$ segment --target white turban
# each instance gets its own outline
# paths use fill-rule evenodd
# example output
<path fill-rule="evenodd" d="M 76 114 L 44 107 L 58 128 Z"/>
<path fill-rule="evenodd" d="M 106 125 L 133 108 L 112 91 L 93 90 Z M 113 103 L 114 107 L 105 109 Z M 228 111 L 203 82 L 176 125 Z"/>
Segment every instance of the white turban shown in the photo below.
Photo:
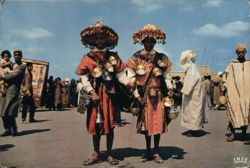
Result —
<path fill-rule="evenodd" d="M 246 46 L 243 44 L 242 43 L 238 43 L 236 46 L 236 49 L 241 51 L 246 49 Z"/>
<path fill-rule="evenodd" d="M 180 61 L 180 65 L 186 65 L 184 64 L 195 62 L 196 54 L 193 50 L 185 50 L 187 51 L 183 51 L 181 54 Z"/>
<path fill-rule="evenodd" d="M 181 54 L 180 61 L 180 66 L 185 72 L 191 64 L 191 63 L 195 62 L 196 54 L 193 50 L 185 50 L 187 51 L 183 51 Z"/>
<path fill-rule="evenodd" d="M 217 73 L 217 76 L 221 76 L 223 73 L 224 72 L 220 71 Z"/>

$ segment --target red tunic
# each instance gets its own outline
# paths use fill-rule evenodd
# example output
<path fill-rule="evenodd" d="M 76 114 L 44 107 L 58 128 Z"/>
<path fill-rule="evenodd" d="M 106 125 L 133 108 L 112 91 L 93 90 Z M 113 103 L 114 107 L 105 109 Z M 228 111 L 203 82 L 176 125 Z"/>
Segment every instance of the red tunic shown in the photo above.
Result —
<path fill-rule="evenodd" d="M 132 69 L 132 70 L 136 71 L 136 68 L 137 64 L 143 64 L 146 68 L 146 74 L 145 74 L 141 76 L 137 75 L 136 78 L 136 85 L 139 86 L 149 86 L 147 92 L 152 88 L 158 90 L 157 100 L 155 108 L 153 106 L 150 96 L 147 96 L 145 101 L 146 101 L 143 111 L 144 111 L 145 119 L 145 126 L 147 131 L 146 134 L 149 135 L 153 135 L 160 134 L 165 132 L 165 120 L 164 107 L 162 101 L 162 95 L 160 87 L 161 87 L 160 80 L 158 77 L 152 77 L 153 79 L 148 82 L 147 81 L 150 75 L 150 73 L 154 67 L 153 63 L 154 57 L 157 55 L 150 55 L 150 57 L 148 61 L 143 60 L 139 58 L 137 58 L 133 56 L 129 59 L 127 64 L 128 68 Z M 172 65 L 168 58 L 165 55 L 162 59 L 166 66 L 164 71 L 168 71 L 171 69 L 171 65 Z M 141 133 L 140 129 L 138 132 Z"/>
<path fill-rule="evenodd" d="M 115 127 L 114 120 L 114 110 L 113 103 L 110 97 L 107 93 L 107 88 L 102 82 L 98 88 L 98 92 L 97 93 L 100 98 L 100 108 L 102 109 L 103 115 L 103 128 L 101 132 L 101 134 L 108 134 L 110 130 L 111 129 Z M 102 61 L 104 60 L 104 55 L 105 57 L 106 52 L 101 51 L 97 51 L 93 52 L 93 51 L 88 54 L 88 56 L 83 56 L 81 61 L 76 70 L 76 74 L 78 75 L 82 75 L 86 74 L 90 72 L 94 69 L 97 64 L 94 60 L 89 57 L 94 57 L 99 60 Z M 96 128 L 97 108 L 96 106 L 92 106 L 88 108 L 87 117 L 87 123 L 86 121 L 88 132 L 92 135 L 96 135 Z M 115 73 L 118 73 L 122 71 L 125 67 L 126 66 L 117 55 L 112 55 L 117 58 L 117 65 L 113 68 L 115 69 Z"/>

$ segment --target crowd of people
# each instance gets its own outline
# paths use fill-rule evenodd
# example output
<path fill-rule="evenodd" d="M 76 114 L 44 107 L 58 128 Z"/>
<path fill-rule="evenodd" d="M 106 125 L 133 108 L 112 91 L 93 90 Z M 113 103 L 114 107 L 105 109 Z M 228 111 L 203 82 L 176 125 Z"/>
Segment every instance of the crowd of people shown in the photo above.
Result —
<path fill-rule="evenodd" d="M 107 162 L 111 165 L 117 165 L 119 162 L 112 153 L 115 126 L 121 124 L 120 112 L 125 109 L 129 111 L 130 104 L 136 104 L 135 110 L 133 114 L 137 116 L 136 131 L 145 137 L 145 141 L 146 151 L 140 159 L 143 163 L 152 160 L 159 164 L 164 162 L 159 152 L 160 139 L 162 134 L 168 131 L 168 126 L 173 118 L 171 116 L 177 113 L 176 109 L 180 107 L 181 113 L 181 126 L 187 129 L 186 135 L 190 136 L 195 136 L 198 131 L 201 130 L 208 121 L 206 116 L 205 109 L 219 109 L 222 107 L 228 107 L 228 127 L 231 133 L 227 138 L 228 143 L 235 140 L 235 130 L 239 129 L 242 130 L 242 140 L 247 140 L 246 130 L 250 122 L 250 90 L 249 85 L 250 61 L 246 60 L 245 56 L 246 52 L 246 46 L 239 43 L 236 47 L 237 58 L 231 62 L 223 73 L 219 73 L 212 81 L 211 76 L 201 76 L 195 63 L 197 55 L 194 50 L 186 50 L 181 53 L 180 60 L 180 67 L 184 70 L 185 74 L 184 79 L 178 76 L 172 77 L 170 75 L 172 64 L 170 60 L 166 55 L 155 50 L 156 43 L 160 43 L 165 44 L 166 35 L 165 32 L 155 25 L 148 24 L 134 33 L 132 38 L 135 45 L 137 43 L 142 45 L 142 49 L 136 52 L 129 58 L 126 64 L 120 58 L 117 52 L 110 51 L 118 44 L 118 34 L 110 27 L 99 21 L 83 30 L 80 33 L 82 45 L 90 49 L 90 52 L 85 54 L 77 67 L 75 73 L 80 76 L 80 80 L 66 80 L 62 81 L 59 77 L 54 80 L 53 76 L 50 76 L 46 84 L 46 99 L 45 106 L 50 110 L 61 110 L 67 107 L 78 107 L 81 112 L 87 115 L 86 119 L 87 131 L 92 137 L 94 151 L 92 156 L 82 163 L 86 166 L 92 165 L 100 161 L 100 143 L 102 134 L 107 137 Z M 11 53 L 3 50 L 2 55 L 0 78 L 0 110 L 4 125 L 5 131 L 1 136 L 13 135 L 17 135 L 17 126 L 15 120 L 17 116 L 19 94 L 23 95 L 23 108 L 22 121 L 26 120 L 27 109 L 30 110 L 29 122 L 35 122 L 34 111 L 35 111 L 32 88 L 32 63 L 26 63 L 26 66 L 22 64 L 22 52 L 15 49 L 14 54 L 15 64 L 10 61 Z M 154 139 L 154 150 L 151 152 L 151 139 Z"/>
<path fill-rule="evenodd" d="M 45 96 L 46 98 L 45 103 L 45 107 L 48 108 L 49 112 L 51 110 L 57 110 L 59 111 L 63 109 L 64 108 L 77 107 L 78 103 L 78 98 L 81 87 L 81 83 L 80 80 L 71 79 L 71 80 L 67 78 L 65 80 L 61 80 L 60 76 L 59 78 L 58 76 L 54 81 L 54 77 L 52 76 L 50 76 L 46 83 Z"/>

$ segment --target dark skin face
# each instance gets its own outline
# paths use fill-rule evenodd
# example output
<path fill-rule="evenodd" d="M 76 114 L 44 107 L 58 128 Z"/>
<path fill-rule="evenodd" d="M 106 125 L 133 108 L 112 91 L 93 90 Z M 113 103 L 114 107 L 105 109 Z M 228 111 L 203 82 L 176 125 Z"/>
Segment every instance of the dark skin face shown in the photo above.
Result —
<path fill-rule="evenodd" d="M 14 59 L 17 64 L 21 63 L 22 56 L 19 54 L 21 53 L 15 52 L 14 57 Z"/>
<path fill-rule="evenodd" d="M 156 40 L 152 37 L 146 37 L 143 41 L 142 39 L 142 43 L 146 51 L 150 52 L 154 47 L 156 43 Z"/>
<path fill-rule="evenodd" d="M 106 48 L 106 41 L 104 36 L 102 35 L 104 34 L 98 33 L 100 34 L 96 34 L 95 41 L 95 47 L 100 50 L 104 50 L 102 49 Z"/>
<path fill-rule="evenodd" d="M 31 65 L 30 65 L 26 68 L 30 71 L 34 70 L 33 69 L 33 66 Z"/>
<path fill-rule="evenodd" d="M 238 59 L 240 62 L 244 62 L 245 60 L 245 54 L 247 53 L 246 49 L 239 49 L 241 50 L 236 50 L 236 54 L 238 55 Z"/>

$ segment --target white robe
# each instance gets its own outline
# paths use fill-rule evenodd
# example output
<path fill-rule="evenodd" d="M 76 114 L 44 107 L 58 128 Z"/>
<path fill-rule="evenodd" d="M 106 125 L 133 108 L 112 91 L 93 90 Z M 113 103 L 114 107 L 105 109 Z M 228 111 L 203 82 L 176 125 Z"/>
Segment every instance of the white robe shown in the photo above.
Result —
<path fill-rule="evenodd" d="M 226 80 L 227 92 L 227 96 L 228 102 L 227 100 L 228 110 L 228 117 L 234 128 L 240 128 L 241 126 L 245 126 L 249 124 L 250 100 L 250 61 L 246 61 L 243 63 L 241 63 L 237 60 L 233 60 L 227 67 L 225 71 L 227 76 Z"/>
<path fill-rule="evenodd" d="M 188 129 L 193 130 L 198 130 L 202 128 L 203 124 L 204 122 L 205 124 L 205 87 L 202 81 L 201 77 L 195 64 L 191 63 L 188 67 L 185 74 L 184 83 L 183 87 L 181 91 L 183 94 L 182 110 L 181 125 L 182 126 Z"/>

